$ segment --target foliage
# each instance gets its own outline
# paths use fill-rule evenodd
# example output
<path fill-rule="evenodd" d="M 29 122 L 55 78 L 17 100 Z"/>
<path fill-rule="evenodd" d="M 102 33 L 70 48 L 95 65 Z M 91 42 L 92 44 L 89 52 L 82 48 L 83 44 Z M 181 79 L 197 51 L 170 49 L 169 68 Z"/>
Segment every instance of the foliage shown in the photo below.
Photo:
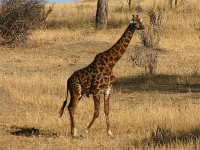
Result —
<path fill-rule="evenodd" d="M 3 43 L 6 44 L 12 45 L 16 45 L 20 43 L 25 43 L 31 30 L 33 30 L 37 28 L 37 27 L 42 24 L 40 23 L 46 19 L 45 6 L 45 2 L 42 0 L 1 0 L 0 15 L 0 34 L 3 39 L 4 39 Z"/>
<path fill-rule="evenodd" d="M 147 12 L 149 19 L 149 26 L 143 31 L 140 34 L 141 45 L 136 45 L 135 48 L 136 53 L 135 54 L 131 56 L 132 64 L 133 62 L 134 66 L 145 67 L 145 69 L 147 69 L 149 74 L 155 74 L 156 72 L 157 65 L 158 59 L 158 53 L 161 49 L 159 48 L 159 44 L 161 37 L 163 33 L 163 27 L 162 23 L 163 17 L 163 13 L 161 9 L 160 8 L 157 14 L 156 13 L 153 9 L 151 9 Z"/>

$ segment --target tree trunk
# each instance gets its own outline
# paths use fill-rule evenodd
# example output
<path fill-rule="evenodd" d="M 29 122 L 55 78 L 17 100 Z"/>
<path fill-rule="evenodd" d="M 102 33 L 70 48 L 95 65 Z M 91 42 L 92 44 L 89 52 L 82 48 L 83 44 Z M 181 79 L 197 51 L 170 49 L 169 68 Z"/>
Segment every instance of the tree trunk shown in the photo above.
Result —
<path fill-rule="evenodd" d="M 108 0 L 98 0 L 97 4 L 96 19 L 96 28 L 99 29 L 105 29 L 107 27 L 108 15 Z"/>
<path fill-rule="evenodd" d="M 175 0 L 175 7 L 177 7 L 177 4 L 178 0 Z"/>

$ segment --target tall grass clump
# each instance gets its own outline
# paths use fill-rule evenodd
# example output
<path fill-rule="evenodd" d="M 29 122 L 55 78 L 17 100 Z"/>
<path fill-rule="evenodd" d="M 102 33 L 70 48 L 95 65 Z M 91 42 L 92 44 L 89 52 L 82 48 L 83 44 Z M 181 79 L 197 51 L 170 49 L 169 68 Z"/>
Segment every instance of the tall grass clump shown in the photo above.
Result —
<path fill-rule="evenodd" d="M 96 2 L 95 4 L 91 3 L 71 3 L 69 4 L 55 4 L 55 6 L 53 12 L 49 16 L 47 19 L 47 28 L 52 29 L 67 28 L 72 29 L 83 28 L 87 28 L 94 27 L 95 25 L 95 20 L 96 6 Z"/>
<path fill-rule="evenodd" d="M 194 26 L 194 28 L 197 33 L 199 37 L 200 40 L 200 20 L 196 22 L 195 22 L 193 26 Z"/>

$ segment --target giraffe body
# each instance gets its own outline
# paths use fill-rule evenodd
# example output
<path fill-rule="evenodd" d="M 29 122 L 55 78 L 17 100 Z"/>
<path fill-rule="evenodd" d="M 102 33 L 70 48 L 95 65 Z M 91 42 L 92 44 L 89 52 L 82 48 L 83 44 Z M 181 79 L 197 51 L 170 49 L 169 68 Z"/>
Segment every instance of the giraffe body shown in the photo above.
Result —
<path fill-rule="evenodd" d="M 84 94 L 88 97 L 92 94 L 94 101 L 94 114 L 92 119 L 90 123 L 87 128 L 86 133 L 88 133 L 92 125 L 96 119 L 99 115 L 100 99 L 100 94 L 104 94 L 104 109 L 106 120 L 107 128 L 107 132 L 112 138 L 113 135 L 110 129 L 109 114 L 109 106 L 110 92 L 114 78 L 112 70 L 115 65 L 122 56 L 126 50 L 135 30 L 140 30 L 144 28 L 138 16 L 132 19 L 130 24 L 121 37 L 111 48 L 101 53 L 97 54 L 92 63 L 86 67 L 76 71 L 72 74 L 68 80 L 67 85 L 67 96 L 68 98 L 68 92 L 70 92 L 70 96 L 71 98 L 70 102 L 68 106 L 68 110 L 70 115 L 71 129 L 71 133 L 73 136 L 77 136 L 77 132 L 75 128 L 75 124 L 74 117 L 75 110 L 80 100 Z M 65 107 L 67 102 L 66 98 L 60 111 L 60 116 L 62 116 Z"/>

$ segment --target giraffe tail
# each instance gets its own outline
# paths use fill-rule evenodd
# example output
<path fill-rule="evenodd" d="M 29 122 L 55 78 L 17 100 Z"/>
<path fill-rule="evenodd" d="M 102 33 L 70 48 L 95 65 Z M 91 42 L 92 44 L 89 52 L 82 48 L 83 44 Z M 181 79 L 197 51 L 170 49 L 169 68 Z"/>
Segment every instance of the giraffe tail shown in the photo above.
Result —
<path fill-rule="evenodd" d="M 59 112 L 60 117 L 62 117 L 63 113 L 64 113 L 64 109 L 67 103 L 68 93 L 69 89 L 68 91 L 68 85 L 67 87 L 67 93 L 66 100 L 64 101 L 62 106 Z"/>

